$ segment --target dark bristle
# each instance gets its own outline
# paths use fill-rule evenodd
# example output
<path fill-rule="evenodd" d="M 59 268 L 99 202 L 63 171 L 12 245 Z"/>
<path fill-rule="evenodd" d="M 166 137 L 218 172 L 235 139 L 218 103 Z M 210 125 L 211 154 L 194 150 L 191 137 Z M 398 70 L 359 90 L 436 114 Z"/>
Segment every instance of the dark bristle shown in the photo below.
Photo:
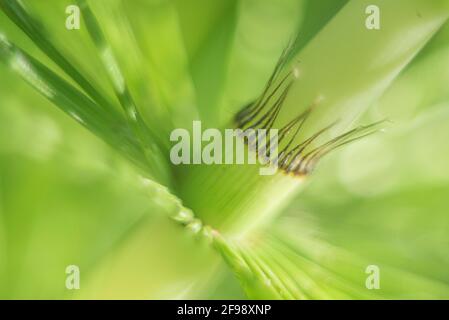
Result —
<path fill-rule="evenodd" d="M 271 164 L 276 166 L 284 172 L 296 176 L 303 176 L 312 172 L 320 160 L 332 151 L 342 146 L 367 136 L 377 131 L 376 127 L 384 122 L 385 120 L 352 129 L 313 148 L 314 143 L 326 132 L 336 125 L 337 120 L 316 132 L 301 142 L 294 144 L 304 125 L 319 102 L 318 98 L 309 108 L 285 124 L 281 125 L 276 137 L 278 146 L 285 144 L 275 158 L 272 158 L 271 146 L 275 144 L 274 137 L 266 138 L 258 142 L 258 135 L 250 142 L 245 137 L 245 142 L 251 150 L 256 151 L 263 149 Z M 263 129 L 269 132 L 275 125 L 291 87 L 296 79 L 293 69 L 287 72 L 282 77 L 282 71 L 285 67 L 289 59 L 289 53 L 294 43 L 289 43 L 282 53 L 261 95 L 253 102 L 245 106 L 235 117 L 236 126 L 243 130 L 256 130 Z"/>

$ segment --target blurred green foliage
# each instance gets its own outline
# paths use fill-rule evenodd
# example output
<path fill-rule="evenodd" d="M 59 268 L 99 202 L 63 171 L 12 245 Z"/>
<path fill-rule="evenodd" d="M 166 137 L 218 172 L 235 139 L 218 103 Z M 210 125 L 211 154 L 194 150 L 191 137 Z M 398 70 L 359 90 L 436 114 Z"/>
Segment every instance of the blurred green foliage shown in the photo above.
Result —
<path fill-rule="evenodd" d="M 288 40 L 299 31 L 295 53 L 305 52 L 315 69 L 324 62 L 314 83 L 324 83 L 345 97 L 355 95 L 353 105 L 341 112 L 330 109 L 319 117 L 332 118 L 351 113 L 347 121 L 352 123 L 364 108 L 363 120 L 390 119 L 394 122 L 385 132 L 362 140 L 334 153 L 326 159 L 278 219 L 251 241 L 239 243 L 233 248 L 224 243 L 216 250 L 184 228 L 165 218 L 173 212 L 172 199 L 161 192 L 158 185 L 148 194 L 145 174 L 30 88 L 5 64 L 0 64 L 0 298 L 278 298 L 449 298 L 449 218 L 447 204 L 449 193 L 449 35 L 447 22 L 410 64 L 395 61 L 405 67 L 390 78 L 370 84 L 375 87 L 381 82 L 386 91 L 379 90 L 379 97 L 356 89 L 366 74 L 351 65 L 361 48 L 351 41 L 363 31 L 342 35 L 351 28 L 335 18 L 345 5 L 361 6 L 364 1 L 260 0 L 97 0 L 90 3 L 117 58 L 136 104 L 148 124 L 163 140 L 174 127 L 188 127 L 192 119 L 199 118 L 209 126 L 228 125 L 237 110 L 258 96 Z M 85 27 L 73 32 L 65 29 L 65 7 L 73 2 L 65 0 L 38 1 L 23 1 L 37 19 L 42 31 L 100 94 L 110 99 L 114 113 L 122 112 Z M 78 85 L 36 47 L 1 11 L 0 32 L 77 89 Z M 326 76 L 341 69 L 329 70 L 332 45 L 338 45 L 337 35 L 348 41 L 342 52 L 353 51 L 339 60 L 346 69 L 332 78 Z M 66 265 L 77 264 L 82 271 L 80 293 L 65 289 Z M 424 33 L 399 40 L 388 52 L 396 54 L 413 42 L 410 58 L 420 50 L 421 40 L 435 32 Z M 372 264 L 381 268 L 381 290 L 365 289 L 365 267 Z M 448 16 L 449 6 L 445 0 L 433 0 L 436 8 L 445 10 L 432 26 L 436 31 Z M 377 61 L 374 52 L 364 52 L 366 60 L 358 61 L 369 69 Z M 306 87 L 297 91 L 301 97 L 317 95 Z M 359 94 L 369 95 L 366 106 L 357 105 Z M 424 0 L 413 0 L 410 5 L 426 6 Z M 267 286 L 258 280 L 268 278 L 275 285 Z M 175 172 L 172 177 L 175 186 L 182 177 Z M 398 20 L 413 8 L 398 12 Z M 343 90 L 330 86 L 340 80 Z M 390 22 L 397 12 L 388 12 Z"/>

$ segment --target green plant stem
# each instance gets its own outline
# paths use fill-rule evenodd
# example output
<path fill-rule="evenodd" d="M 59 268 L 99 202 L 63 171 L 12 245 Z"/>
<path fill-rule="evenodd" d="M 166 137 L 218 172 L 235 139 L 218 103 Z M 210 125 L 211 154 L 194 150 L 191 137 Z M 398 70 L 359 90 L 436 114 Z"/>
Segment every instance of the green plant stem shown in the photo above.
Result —
<path fill-rule="evenodd" d="M 0 39 L 0 58 L 10 69 L 18 74 L 27 82 L 64 112 L 112 146 L 133 162 L 146 171 L 149 170 L 144 157 L 137 142 L 129 131 L 129 128 L 122 118 L 116 118 L 114 114 L 104 113 L 101 107 L 67 82 L 23 51 L 15 46 L 3 36 Z"/>
<path fill-rule="evenodd" d="M 372 0 L 350 1 L 338 13 L 304 49 L 300 51 L 293 63 L 300 72 L 300 77 L 292 86 L 279 117 L 278 125 L 284 124 L 294 115 L 301 114 L 318 96 L 323 98 L 298 136 L 296 141 L 301 141 L 334 121 L 339 120 L 338 124 L 329 132 L 328 136 L 335 136 L 348 129 L 360 115 L 378 99 L 391 83 L 447 20 L 449 16 L 448 2 L 444 0 L 429 1 L 423 0 Z M 370 5 L 378 5 L 380 12 L 380 30 L 369 30 L 365 25 L 365 20 L 368 16 L 364 10 Z"/>
<path fill-rule="evenodd" d="M 172 185 L 169 180 L 168 169 L 166 162 L 161 152 L 164 147 L 164 143 L 160 141 L 158 135 L 149 127 L 145 123 L 132 97 L 125 79 L 121 71 L 112 49 L 108 43 L 102 31 L 96 18 L 85 0 L 78 0 L 88 31 L 99 53 L 102 62 L 112 84 L 116 95 L 125 112 L 126 118 L 135 135 L 139 140 L 144 153 L 147 159 L 151 174 L 155 177 L 156 180 L 166 185 Z"/>
<path fill-rule="evenodd" d="M 68 75 L 101 107 L 108 111 L 110 113 L 116 113 L 115 108 L 111 107 L 112 103 L 109 101 L 100 93 L 91 84 L 69 61 L 56 47 L 52 42 L 49 36 L 27 11 L 25 9 L 19 1 L 0 0 L 0 7 L 13 22 L 32 40 L 35 45 L 51 59 Z"/>

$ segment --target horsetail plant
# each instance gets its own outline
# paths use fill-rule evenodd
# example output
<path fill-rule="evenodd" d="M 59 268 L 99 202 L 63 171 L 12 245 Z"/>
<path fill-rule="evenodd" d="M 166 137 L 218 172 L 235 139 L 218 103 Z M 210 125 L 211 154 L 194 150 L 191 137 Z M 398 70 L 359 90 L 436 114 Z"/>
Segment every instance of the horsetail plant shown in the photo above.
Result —
<path fill-rule="evenodd" d="M 54 105 L 87 129 L 134 165 L 132 172 L 140 177 L 140 187 L 130 186 L 144 192 L 150 211 L 126 228 L 120 241 L 84 267 L 87 271 L 81 289 L 70 298 L 153 298 L 204 297 L 232 271 L 246 297 L 253 299 L 397 298 L 407 295 L 393 279 L 384 290 L 367 290 L 364 279 L 367 260 L 318 238 L 307 236 L 306 220 L 284 216 L 286 210 L 313 176 L 319 162 L 372 135 L 387 126 L 388 108 L 401 97 L 403 86 L 417 83 L 421 73 L 437 58 L 441 66 L 447 66 L 447 41 L 440 41 L 449 17 L 449 2 L 445 0 L 361 0 L 339 1 L 339 5 L 324 0 L 314 26 L 308 27 L 310 10 L 320 6 L 304 0 L 243 0 L 210 2 L 201 0 L 150 2 L 61 0 L 54 6 L 35 1 L 0 0 L 0 59 L 8 71 L 7 78 L 19 76 Z M 173 146 L 169 133 L 179 128 L 195 137 L 193 122 L 200 122 L 208 129 L 216 127 L 221 138 L 229 128 L 237 131 L 235 137 L 244 147 L 244 151 L 261 161 L 257 163 L 222 163 L 224 158 L 234 159 L 235 145 L 218 154 L 214 148 L 214 163 L 173 163 L 169 157 Z M 77 5 L 82 21 L 80 30 L 66 30 L 62 22 L 65 18 L 63 7 Z M 449 293 L 449 284 L 436 284 L 429 280 L 410 281 L 417 288 L 441 297 Z M 204 9 L 205 15 L 216 16 L 208 31 L 202 22 L 188 23 L 192 17 L 184 10 L 187 5 Z M 381 10 L 381 26 L 374 31 L 366 26 L 366 8 L 374 5 Z M 365 111 L 377 103 L 384 112 L 371 120 Z M 188 147 L 200 153 L 205 141 L 189 142 Z M 276 130 L 276 137 L 257 135 L 262 130 Z M 260 175 L 260 168 L 275 168 L 274 174 Z M 442 89 L 433 92 L 430 101 L 445 95 Z M 435 54 L 427 44 L 437 34 L 431 44 L 440 48 Z M 433 78 L 436 84 L 447 78 L 442 74 Z M 79 40 L 70 52 L 66 44 L 76 42 L 72 36 Z M 404 276 L 392 268 L 392 278 Z M 231 288 L 232 297 L 239 296 L 239 289 Z M 69 295 L 54 290 L 58 298 Z M 361 117 L 365 123 L 356 123 Z"/>

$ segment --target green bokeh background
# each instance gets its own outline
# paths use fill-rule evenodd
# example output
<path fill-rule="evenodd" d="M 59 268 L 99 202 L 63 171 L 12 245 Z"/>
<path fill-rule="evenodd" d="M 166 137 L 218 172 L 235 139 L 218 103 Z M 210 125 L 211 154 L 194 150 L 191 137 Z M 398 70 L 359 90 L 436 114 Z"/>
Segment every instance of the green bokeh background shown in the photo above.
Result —
<path fill-rule="evenodd" d="M 184 229 L 165 218 L 169 204 L 157 194 L 146 194 L 141 173 L 107 145 L 60 111 L 18 77 L 6 65 L 0 64 L 0 298 L 11 299 L 78 298 L 247 298 L 232 271 L 223 264 L 219 255 Z M 386 130 L 338 150 L 325 159 L 273 225 L 273 233 L 289 232 L 304 260 L 291 259 L 304 274 L 292 276 L 311 289 L 310 280 L 324 291 L 322 296 L 309 293 L 308 297 L 350 298 L 365 298 L 365 266 L 373 264 L 381 268 L 381 288 L 372 296 L 376 298 L 449 298 L 449 24 L 443 26 L 381 96 L 370 104 L 359 118 L 366 122 L 388 117 L 392 122 Z M 194 113 L 211 127 L 230 119 L 234 112 L 259 94 L 288 39 L 298 31 L 300 36 L 294 51 L 301 52 L 349 1 L 321 0 L 146 0 L 90 2 L 110 41 L 133 95 L 148 124 L 167 138 L 172 126 L 188 126 Z M 71 1 L 62 0 L 40 1 L 24 1 L 40 20 L 62 50 L 95 85 L 108 95 L 113 95 L 85 29 L 70 31 L 65 29 L 65 8 Z M 63 75 L 4 14 L 0 12 L 0 32 Z M 81 271 L 81 293 L 65 289 L 66 265 L 77 264 Z M 114 271 L 104 273 L 106 279 L 97 279 L 108 264 L 116 264 Z M 358 288 L 354 295 L 348 294 L 347 283 Z M 332 59 L 332 52 L 321 52 L 320 59 Z M 352 83 L 344 74 L 339 74 L 341 82 Z M 354 57 L 363 49 L 354 44 Z"/>

